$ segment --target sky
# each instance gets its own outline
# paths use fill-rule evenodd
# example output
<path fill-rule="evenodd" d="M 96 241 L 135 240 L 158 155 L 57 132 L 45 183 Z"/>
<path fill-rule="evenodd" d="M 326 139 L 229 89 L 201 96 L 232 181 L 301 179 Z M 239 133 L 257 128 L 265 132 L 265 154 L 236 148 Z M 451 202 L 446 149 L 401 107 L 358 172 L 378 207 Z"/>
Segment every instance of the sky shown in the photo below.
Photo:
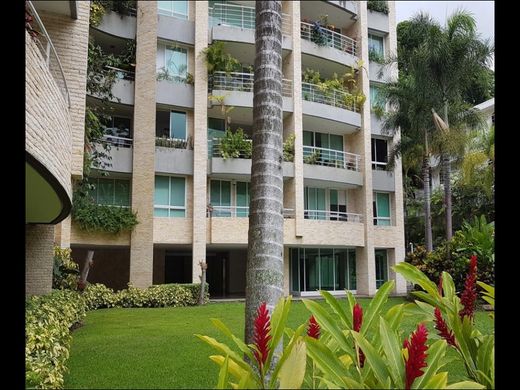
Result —
<path fill-rule="evenodd" d="M 396 19 L 397 23 L 411 18 L 420 11 L 425 11 L 442 25 L 445 25 L 446 19 L 456 10 L 462 8 L 472 13 L 476 21 L 477 29 L 482 38 L 489 38 L 494 44 L 494 21 L 495 17 L 494 12 L 494 1 L 396 1 Z M 494 70 L 494 62 L 490 67 Z"/>

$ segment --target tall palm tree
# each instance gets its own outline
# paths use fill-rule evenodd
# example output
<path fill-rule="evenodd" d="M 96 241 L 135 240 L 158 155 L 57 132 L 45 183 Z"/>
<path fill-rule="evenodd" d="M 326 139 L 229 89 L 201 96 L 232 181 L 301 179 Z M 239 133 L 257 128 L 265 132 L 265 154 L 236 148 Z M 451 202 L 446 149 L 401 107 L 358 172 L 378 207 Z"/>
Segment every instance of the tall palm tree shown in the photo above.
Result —
<path fill-rule="evenodd" d="M 245 337 L 246 343 L 253 343 L 254 321 L 257 309 L 262 302 L 266 302 L 268 308 L 271 312 L 283 293 L 283 207 L 282 142 L 283 132 L 282 101 L 282 43 L 281 20 L 281 1 L 256 1 L 255 64 L 253 110 L 253 143 L 251 177 L 251 194 L 248 239 L 248 253 L 246 274 Z"/>

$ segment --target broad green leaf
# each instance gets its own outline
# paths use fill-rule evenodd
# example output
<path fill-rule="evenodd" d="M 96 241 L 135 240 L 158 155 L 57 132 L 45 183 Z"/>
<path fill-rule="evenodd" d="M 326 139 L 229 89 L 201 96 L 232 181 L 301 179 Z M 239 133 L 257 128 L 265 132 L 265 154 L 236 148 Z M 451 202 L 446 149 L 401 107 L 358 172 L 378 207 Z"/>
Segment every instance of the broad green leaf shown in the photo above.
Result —
<path fill-rule="evenodd" d="M 447 384 L 448 374 L 447 372 L 440 372 L 442 373 L 438 373 L 433 376 L 423 385 L 422 389 L 442 389 L 446 388 Z M 416 382 L 417 380 L 418 379 L 422 377 L 420 377 L 415 379 Z M 412 385 L 412 388 L 416 387 Z"/>
<path fill-rule="evenodd" d="M 454 296 L 456 292 L 455 290 L 455 286 L 452 278 L 450 274 L 444 271 L 442 272 L 443 288 L 444 296 L 448 297 L 450 299 Z"/>
<path fill-rule="evenodd" d="M 394 289 L 395 281 L 391 280 L 384 283 L 378 290 L 374 297 L 371 301 L 363 317 L 363 322 L 360 331 L 360 333 L 364 335 L 370 327 L 375 318 L 376 319 L 387 300 L 389 293 Z"/>
<path fill-rule="evenodd" d="M 321 289 L 320 293 L 325 299 L 328 304 L 333 310 L 340 318 L 348 329 L 352 329 L 352 320 L 348 317 L 346 312 L 341 306 L 338 300 L 331 294 L 327 291 Z"/>
<path fill-rule="evenodd" d="M 344 354 L 340 356 L 339 359 L 344 366 L 345 364 L 346 369 L 348 370 L 351 365 L 352 365 L 353 361 L 351 356 L 347 354 Z"/>
<path fill-rule="evenodd" d="M 446 389 L 485 389 L 485 386 L 482 385 L 478 383 L 471 381 L 461 381 L 463 382 L 458 382 L 447 386 Z"/>
<path fill-rule="evenodd" d="M 227 387 L 228 377 L 228 367 L 229 357 L 227 354 L 226 357 L 223 363 L 219 372 L 218 382 L 217 385 L 216 389 L 220 389 L 229 388 Z"/>
<path fill-rule="evenodd" d="M 353 320 L 353 309 L 356 303 L 356 300 L 354 296 L 351 291 L 345 290 L 346 292 L 348 308 L 348 317 L 350 321 L 351 324 Z"/>
<path fill-rule="evenodd" d="M 281 298 L 278 302 L 272 314 L 271 319 L 271 331 L 270 333 L 272 338 L 269 342 L 270 349 L 266 361 L 265 366 L 270 368 L 271 361 L 274 353 L 283 335 L 288 316 L 291 303 L 291 295 L 286 298 Z"/>
<path fill-rule="evenodd" d="M 427 303 L 420 301 L 415 301 L 416 305 L 423 311 L 423 316 L 427 317 L 427 321 L 433 321 L 434 317 L 434 313 L 435 307 Z"/>
<path fill-rule="evenodd" d="M 275 367 L 271 376 L 270 387 L 273 388 L 275 384 L 278 377 L 278 373 L 284 364 L 285 360 L 289 357 L 296 342 L 301 339 L 300 337 L 305 329 L 305 324 L 302 324 L 297 328 L 289 342 L 287 346 L 283 350 L 282 354 Z"/>
<path fill-rule="evenodd" d="M 414 266 L 406 262 L 402 262 L 392 267 L 394 270 L 402 275 L 406 279 L 412 283 L 420 285 L 432 298 L 436 300 L 440 299 L 437 287 L 425 274 Z"/>
<path fill-rule="evenodd" d="M 246 373 L 240 380 L 238 384 L 237 389 L 250 389 L 263 388 L 263 386 L 259 386 L 256 382 L 251 379 L 251 377 L 250 373 Z"/>
<path fill-rule="evenodd" d="M 314 316 L 321 327 L 328 332 L 329 332 L 343 350 L 347 351 L 351 348 L 347 341 L 347 339 L 341 330 L 338 326 L 335 320 L 321 305 L 316 302 L 306 299 L 301 300 L 307 308 Z"/>
<path fill-rule="evenodd" d="M 326 384 L 328 389 L 340 389 L 343 388 L 339 386 L 327 379 L 323 377 L 317 376 L 315 377 L 321 381 Z M 319 388 L 323 388 L 320 386 L 316 387 Z"/>
<path fill-rule="evenodd" d="M 307 353 L 311 358 L 319 369 L 323 372 L 323 374 L 329 377 L 332 382 L 341 387 L 346 387 L 347 385 L 344 378 L 345 368 L 338 360 L 336 356 L 318 340 L 307 336 L 304 337 L 307 345 Z"/>
<path fill-rule="evenodd" d="M 426 361 L 427 366 L 422 369 L 424 374 L 416 379 L 412 385 L 412 388 L 423 388 L 428 381 L 436 374 L 439 368 L 440 360 L 444 357 L 446 350 L 447 345 L 446 341 L 442 339 L 437 341 L 430 345 L 426 352 L 427 356 Z"/>
<path fill-rule="evenodd" d="M 251 350 L 244 342 L 234 335 L 224 323 L 218 319 L 214 318 L 210 319 L 214 326 L 220 330 L 228 337 L 233 340 L 240 350 L 244 353 L 253 361 L 254 357 L 251 351 Z"/>
<path fill-rule="evenodd" d="M 434 299 L 428 294 L 423 291 L 412 291 L 412 294 L 418 298 L 422 301 L 428 303 L 433 306 L 438 306 L 441 301 L 437 301 Z M 443 304 L 442 304 L 443 306 L 445 305 Z"/>
<path fill-rule="evenodd" d="M 291 389 L 297 389 L 301 387 L 305 373 L 306 359 L 306 343 L 300 338 L 295 344 L 290 354 L 283 364 L 279 372 L 278 377 L 280 381 L 279 388 L 284 389 L 286 388 Z"/>
<path fill-rule="evenodd" d="M 384 317 L 391 329 L 395 331 L 397 331 L 401 323 L 404 313 L 405 304 L 400 304 L 394 306 L 388 310 Z"/>
<path fill-rule="evenodd" d="M 374 348 L 361 334 L 351 330 L 352 335 L 356 341 L 363 352 L 366 358 L 365 365 L 368 363 L 372 369 L 378 381 L 382 384 L 386 383 L 388 377 L 390 377 L 390 374 L 388 370 L 387 365 Z"/>
<path fill-rule="evenodd" d="M 216 349 L 224 355 L 229 355 L 229 357 L 235 361 L 239 366 L 247 371 L 251 371 L 251 367 L 247 363 L 243 361 L 242 357 L 232 350 L 226 345 L 217 341 L 217 340 L 208 336 L 204 336 L 199 334 L 195 334 L 196 338 L 197 337 L 211 346 Z"/>
<path fill-rule="evenodd" d="M 228 372 L 234 377 L 238 379 L 240 379 L 245 375 L 247 374 L 247 371 L 246 371 L 240 367 L 237 363 L 230 359 L 228 359 Z M 223 366 L 225 360 L 224 356 L 220 355 L 213 355 L 209 356 L 210 359 L 221 367 Z"/>
<path fill-rule="evenodd" d="M 393 378 L 395 387 L 404 388 L 404 361 L 401 354 L 400 345 L 399 341 L 394 331 L 383 317 L 380 317 L 380 324 L 379 329 L 381 341 L 383 346 L 389 367 L 389 371 Z"/>
<path fill-rule="evenodd" d="M 487 284 L 483 282 L 479 281 L 475 282 L 486 291 L 490 296 L 494 297 L 495 287 Z"/>
<path fill-rule="evenodd" d="M 494 389 L 494 380 L 489 377 L 483 372 L 481 370 L 477 370 L 478 382 L 479 383 L 484 385 L 488 388 Z"/>

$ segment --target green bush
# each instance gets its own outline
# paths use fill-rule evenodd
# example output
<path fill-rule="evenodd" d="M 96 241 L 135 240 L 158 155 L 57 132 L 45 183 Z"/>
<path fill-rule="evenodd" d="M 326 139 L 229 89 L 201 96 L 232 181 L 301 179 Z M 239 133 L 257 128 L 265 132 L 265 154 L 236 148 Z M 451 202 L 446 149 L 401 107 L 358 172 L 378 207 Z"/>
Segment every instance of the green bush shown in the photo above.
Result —
<path fill-rule="evenodd" d="M 242 128 L 239 128 L 233 133 L 230 129 L 226 130 L 224 137 L 220 138 L 220 144 L 219 146 L 220 154 L 224 159 L 231 158 L 241 158 L 250 159 L 252 155 L 252 142 L 244 132 Z"/>
<path fill-rule="evenodd" d="M 118 293 L 116 293 L 111 289 L 102 284 L 88 284 L 83 293 L 83 297 L 85 301 L 86 310 L 94 310 L 102 308 L 109 308 L 119 306 L 119 298 Z"/>
<path fill-rule="evenodd" d="M 294 150 L 295 134 L 291 134 L 291 135 L 287 137 L 286 141 L 283 144 L 283 157 L 284 161 L 289 162 L 293 162 L 294 160 Z"/>
<path fill-rule="evenodd" d="M 70 328 L 74 325 L 81 322 L 85 315 L 85 305 L 83 300 L 77 292 L 66 290 L 60 290 L 44 296 L 33 296 L 26 301 L 26 321 L 25 325 L 26 337 L 25 353 L 26 357 L 26 388 L 63 388 L 63 376 L 67 369 L 65 363 L 68 358 L 71 339 Z"/>
<path fill-rule="evenodd" d="M 71 248 L 61 248 L 55 245 L 54 252 L 53 281 L 52 288 L 61 290 L 66 289 L 73 290 L 77 290 L 77 280 L 79 272 L 79 266 L 71 258 Z"/>
<path fill-rule="evenodd" d="M 389 13 L 387 1 L 377 0 L 368 0 L 367 2 L 367 6 L 368 10 L 381 12 L 385 14 Z"/>

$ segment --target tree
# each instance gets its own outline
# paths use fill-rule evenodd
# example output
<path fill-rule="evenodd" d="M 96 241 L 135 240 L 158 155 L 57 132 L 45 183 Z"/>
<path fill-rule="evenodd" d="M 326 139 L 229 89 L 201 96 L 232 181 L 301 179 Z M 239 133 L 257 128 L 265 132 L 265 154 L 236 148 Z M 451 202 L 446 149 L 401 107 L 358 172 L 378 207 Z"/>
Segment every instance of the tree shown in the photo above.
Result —
<path fill-rule="evenodd" d="M 248 253 L 246 274 L 245 339 L 247 344 L 253 342 L 255 312 L 262 302 L 266 302 L 268 308 L 271 312 L 283 293 L 283 213 L 282 136 L 283 127 L 282 116 L 282 56 L 281 1 L 257 1 L 256 4 L 255 65 L 253 109 L 253 143 L 251 177 L 251 194 L 248 239 Z"/>

